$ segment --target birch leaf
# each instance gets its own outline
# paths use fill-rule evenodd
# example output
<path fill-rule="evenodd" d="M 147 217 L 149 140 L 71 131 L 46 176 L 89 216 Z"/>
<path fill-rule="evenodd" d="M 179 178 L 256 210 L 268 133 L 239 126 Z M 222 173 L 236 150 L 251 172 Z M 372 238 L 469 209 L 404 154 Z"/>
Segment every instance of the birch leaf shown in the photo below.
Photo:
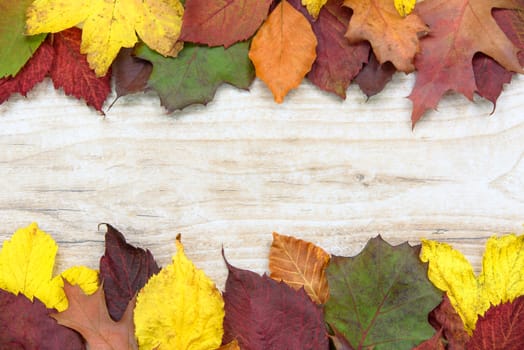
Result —
<path fill-rule="evenodd" d="M 172 260 L 172 264 L 165 267 L 156 275 L 152 276 L 148 282 L 138 294 L 134 317 L 136 329 L 136 336 L 141 350 L 164 350 L 179 349 L 206 350 L 218 348 L 221 344 L 223 332 L 224 302 L 220 293 L 213 282 L 186 257 L 180 237 L 177 237 L 176 245 L 177 251 Z"/>

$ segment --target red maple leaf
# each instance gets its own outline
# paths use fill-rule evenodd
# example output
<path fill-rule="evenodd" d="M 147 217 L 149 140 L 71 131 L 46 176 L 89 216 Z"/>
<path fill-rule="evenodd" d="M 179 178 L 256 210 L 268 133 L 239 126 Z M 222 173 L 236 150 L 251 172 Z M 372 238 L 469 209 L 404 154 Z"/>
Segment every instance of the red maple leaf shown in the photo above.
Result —
<path fill-rule="evenodd" d="M 67 95 L 71 95 L 85 100 L 87 104 L 92 106 L 100 112 L 103 104 L 111 90 L 110 83 L 110 73 L 100 78 L 96 77 L 95 73 L 90 69 L 86 60 L 86 56 L 80 53 L 81 30 L 77 28 L 72 28 L 49 36 L 17 75 L 13 77 L 0 79 L 0 103 L 4 102 L 13 94 L 18 92 L 24 96 L 48 74 L 53 81 L 55 88 L 62 88 Z"/>

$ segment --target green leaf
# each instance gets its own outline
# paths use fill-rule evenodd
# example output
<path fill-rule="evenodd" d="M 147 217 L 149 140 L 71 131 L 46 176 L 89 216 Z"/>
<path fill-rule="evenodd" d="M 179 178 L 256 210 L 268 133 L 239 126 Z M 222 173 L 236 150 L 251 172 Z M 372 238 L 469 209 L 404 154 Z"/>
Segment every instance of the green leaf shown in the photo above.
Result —
<path fill-rule="evenodd" d="M 45 38 L 47 34 L 42 34 L 34 36 L 24 36 L 25 24 L 25 17 L 26 9 L 33 0 L 19 0 L 15 1 L 9 0 L 0 0 L 0 78 L 10 76 L 16 75 L 40 45 Z"/>
<path fill-rule="evenodd" d="M 143 45 L 137 50 L 137 57 L 150 61 L 153 65 L 153 70 L 147 85 L 158 93 L 162 104 L 170 111 L 183 108 L 192 104 L 205 104 L 212 100 L 219 85 L 223 83 L 229 83 L 240 88 L 247 89 L 254 79 L 255 75 L 253 66 L 248 57 L 249 42 L 240 42 L 228 48 L 200 46 L 186 43 L 184 48 L 176 58 L 164 57 Z"/>
<path fill-rule="evenodd" d="M 334 331 L 344 336 L 352 348 L 382 350 L 408 349 L 431 337 L 434 331 L 428 322 L 428 313 L 440 303 L 442 294 L 427 280 L 427 266 L 418 259 L 418 248 L 412 247 L 405 243 L 398 246 L 391 246 L 379 236 L 370 240 L 362 252 L 353 258 L 333 256 L 327 271 L 330 294 L 330 298 L 325 306 L 325 319 Z"/>

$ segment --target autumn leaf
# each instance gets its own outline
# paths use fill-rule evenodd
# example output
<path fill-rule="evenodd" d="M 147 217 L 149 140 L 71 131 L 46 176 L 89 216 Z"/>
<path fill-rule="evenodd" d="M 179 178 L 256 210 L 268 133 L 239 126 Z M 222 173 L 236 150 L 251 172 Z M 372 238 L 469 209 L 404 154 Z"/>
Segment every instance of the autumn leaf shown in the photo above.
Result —
<path fill-rule="evenodd" d="M 31 4 L 32 0 L 19 0 L 15 1 L 9 0 L 0 0 L 0 59 L 0 78 L 14 76 L 18 73 L 34 53 L 46 37 L 44 34 L 33 36 L 23 36 L 25 24 L 25 15 L 27 7 Z M 3 86 L 0 90 L 0 102 L 3 94 Z"/>
<path fill-rule="evenodd" d="M 218 87 L 223 83 L 228 83 L 243 89 L 247 89 L 254 79 L 254 72 L 253 67 L 247 56 L 249 42 L 240 42 L 226 49 L 222 47 L 215 47 L 211 48 L 187 43 L 184 48 L 176 58 L 165 58 L 144 46 L 140 47 L 137 51 L 137 57 L 150 61 L 153 65 L 153 70 L 147 85 L 159 94 L 161 102 L 170 112 L 197 103 L 205 104 L 211 101 Z"/>
<path fill-rule="evenodd" d="M 369 62 L 365 65 L 355 78 L 354 81 L 366 95 L 368 97 L 374 96 L 383 90 L 386 85 L 392 78 L 396 71 L 395 67 L 390 62 L 386 62 L 382 64 L 378 62 L 373 52 L 370 52 Z"/>
<path fill-rule="evenodd" d="M 479 317 L 476 327 L 471 338 L 467 344 L 465 349 L 486 350 L 521 350 L 524 343 L 524 296 L 520 296 L 511 302 L 506 302 L 499 305 L 490 307 L 484 316 Z"/>
<path fill-rule="evenodd" d="M 419 36 L 427 32 L 428 28 L 424 24 L 417 14 L 413 13 L 404 17 L 398 14 L 392 0 L 371 0 L 367 1 L 355 0 L 344 0 L 344 6 L 350 7 L 353 11 L 353 15 L 349 24 L 346 36 L 352 43 L 359 42 L 365 40 L 369 41 L 376 56 L 379 62 L 382 63 L 389 61 L 400 71 L 405 72 L 412 72 L 415 68 L 413 62 L 415 54 L 419 51 Z"/>
<path fill-rule="evenodd" d="M 133 318 L 133 313 L 134 301 L 129 304 L 121 320 L 117 323 L 111 319 L 107 310 L 103 288 L 101 286 L 93 295 L 86 295 L 80 287 L 65 282 L 64 289 L 69 301 L 69 307 L 64 311 L 50 315 L 60 324 L 75 330 L 85 338 L 90 350 L 138 349 L 134 335 Z"/>
<path fill-rule="evenodd" d="M 0 289 L 0 349 L 11 350 L 33 349 L 52 350 L 57 349 L 80 350 L 85 349 L 83 341 L 79 334 L 68 328 L 60 325 L 48 315 L 56 310 L 46 308 L 44 304 L 37 299 L 31 301 L 21 294 L 16 295 Z"/>
<path fill-rule="evenodd" d="M 452 305 L 446 294 L 444 294 L 441 304 L 429 314 L 429 321 L 435 329 L 442 330 L 442 335 L 447 341 L 449 350 L 466 350 L 465 346 L 470 337 L 464 327 L 462 320 Z"/>
<path fill-rule="evenodd" d="M 394 5 L 398 13 L 403 17 L 404 17 L 410 14 L 413 10 L 415 6 L 416 2 L 416 0 L 394 0 Z"/>
<path fill-rule="evenodd" d="M 250 38 L 256 31 L 267 16 L 272 0 L 219 0 L 215 1 L 199 0 L 187 0 L 185 3 L 185 9 L 180 38 L 182 40 L 197 43 L 206 44 L 210 46 L 220 46 L 229 47 L 235 43 Z"/>
<path fill-rule="evenodd" d="M 152 276 L 138 295 L 134 315 L 136 330 L 136 335 L 141 350 L 163 350 L 180 349 L 205 350 L 214 349 L 220 346 L 223 332 L 224 302 L 220 293 L 213 282 L 186 257 L 180 238 L 176 239 L 177 252 L 173 257 L 172 264 L 165 267 L 156 275 Z"/>
<path fill-rule="evenodd" d="M 442 96 L 448 91 L 457 91 L 472 100 L 473 94 L 477 89 L 472 64 L 473 56 L 479 52 L 491 57 L 506 69 L 515 72 L 524 72 L 517 57 L 518 49 L 508 38 L 496 23 L 492 15 L 492 8 L 503 8 L 511 9 L 517 7 L 517 2 L 510 0 L 437 0 L 420 2 L 415 10 L 431 29 L 431 34 L 421 40 L 421 50 L 415 61 L 415 65 L 418 72 L 413 90 L 409 97 L 413 101 L 412 124 L 416 124 L 428 109 L 435 109 Z"/>
<path fill-rule="evenodd" d="M 111 225 L 106 224 L 107 230 L 105 237 L 105 252 L 100 261 L 100 277 L 103 281 L 103 288 L 109 313 L 113 320 L 120 320 L 131 300 L 146 283 L 151 276 L 159 272 L 159 268 L 150 251 L 135 247 L 127 243 L 123 235 Z"/>
<path fill-rule="evenodd" d="M 285 0 L 278 4 L 259 29 L 253 40 L 249 52 L 249 56 L 255 67 L 257 77 L 266 83 L 272 92 L 277 103 L 282 103 L 285 96 L 292 89 L 298 87 L 304 76 L 309 72 L 316 57 L 316 51 L 317 41 L 310 24 L 304 16 Z"/>
<path fill-rule="evenodd" d="M 152 64 L 148 61 L 135 57 L 133 54 L 134 49 L 128 48 L 122 48 L 112 65 L 111 69 L 115 84 L 115 90 L 117 95 L 117 99 L 123 96 L 143 91 L 147 88 L 147 83 L 152 71 Z"/>
<path fill-rule="evenodd" d="M 343 334 L 353 349 L 405 349 L 410 348 L 433 336 L 433 330 L 427 321 L 428 313 L 440 303 L 441 295 L 426 277 L 426 265 L 419 263 L 417 249 L 406 243 L 392 247 L 379 236 L 370 240 L 360 254 L 352 258 L 332 256 L 330 264 L 327 269 L 330 297 L 325 306 L 325 321 L 333 328 Z"/>
<path fill-rule="evenodd" d="M 183 11 L 183 7 L 179 0 L 152 0 L 144 1 L 122 0 L 94 1 L 86 0 L 71 1 L 55 0 L 35 0 L 27 11 L 27 22 L 26 31 L 29 35 L 50 32 L 58 32 L 83 22 L 83 30 L 81 52 L 87 54 L 87 60 L 98 76 L 105 75 L 121 47 L 133 47 L 138 40 L 136 34 L 150 47 L 160 53 L 167 56 L 176 56 L 179 49 L 176 43 L 180 33 Z"/>
<path fill-rule="evenodd" d="M 329 294 L 328 286 L 325 271 L 330 259 L 329 255 L 321 248 L 311 243 L 289 236 L 284 236 L 277 233 L 273 233 L 273 241 L 270 249 L 269 262 L 270 277 L 278 281 L 283 281 L 295 289 L 304 288 L 306 292 L 316 304 L 323 304 L 327 301 Z"/>
<path fill-rule="evenodd" d="M 460 316 L 469 335 L 474 329 L 479 315 L 483 315 L 490 306 L 513 300 L 517 297 L 524 294 L 524 257 L 521 253 L 524 249 L 524 236 L 518 236 L 511 234 L 498 238 L 494 236 L 487 241 L 482 263 L 482 272 L 476 277 L 470 264 L 461 253 L 455 250 L 449 244 L 423 239 L 420 257 L 422 261 L 429 262 L 428 277 L 436 287 L 446 292 L 452 305 Z"/>
<path fill-rule="evenodd" d="M 80 53 L 80 46 L 81 30 L 77 28 L 73 28 L 51 35 L 39 48 L 35 54 L 15 77 L 0 79 L 0 103 L 4 102 L 14 93 L 19 93 L 24 96 L 38 83 L 43 80 L 45 76 L 49 74 L 56 89 L 62 88 L 66 94 L 85 100 L 87 104 L 92 106 L 102 114 L 102 107 L 111 90 L 109 74 L 103 77 L 97 77 L 87 64 L 86 57 Z"/>
<path fill-rule="evenodd" d="M 303 6 L 304 5 L 307 9 L 307 10 L 312 17 L 316 19 L 318 17 L 319 13 L 322 8 L 327 2 L 329 0 L 301 0 Z"/>
<path fill-rule="evenodd" d="M 240 350 L 240 348 L 237 340 L 235 339 L 229 343 L 222 346 L 217 349 L 218 350 Z"/>
<path fill-rule="evenodd" d="M 93 287 L 98 285 L 98 272 L 84 267 L 72 268 L 61 275 L 52 278 L 55 256 L 58 248 L 52 237 L 39 229 L 35 222 L 27 227 L 18 229 L 9 240 L 4 241 L 0 254 L 0 288 L 15 294 L 22 293 L 31 301 L 36 297 L 45 304 L 47 308 L 54 308 L 61 311 L 67 308 L 68 302 L 64 293 L 62 277 L 79 284 L 87 293 L 94 292 Z"/>
<path fill-rule="evenodd" d="M 301 0 L 289 0 L 289 3 L 296 9 L 300 11 L 309 22 L 317 39 L 318 44 L 316 50 L 317 56 L 307 77 L 311 82 L 321 89 L 330 92 L 334 93 L 344 99 L 346 96 L 346 91 L 351 81 L 359 72 L 362 68 L 363 64 L 367 62 L 370 49 L 368 42 L 362 42 L 355 44 L 350 44 L 344 35 L 351 17 L 351 10 L 342 6 L 342 0 L 328 0 L 320 12 L 319 16 L 316 20 L 308 14 L 307 10 L 301 5 Z"/>
<path fill-rule="evenodd" d="M 446 347 L 443 342 L 441 336 L 442 331 L 437 331 L 431 338 L 415 347 L 411 350 L 446 350 Z"/>
<path fill-rule="evenodd" d="M 224 321 L 224 342 L 228 342 L 236 338 L 242 350 L 289 349 L 317 350 L 328 349 L 328 341 L 321 308 L 310 299 L 303 289 L 296 291 L 283 282 L 277 282 L 265 275 L 260 276 L 250 271 L 239 269 L 231 265 L 226 261 L 228 272 L 224 296 L 226 314 Z"/>

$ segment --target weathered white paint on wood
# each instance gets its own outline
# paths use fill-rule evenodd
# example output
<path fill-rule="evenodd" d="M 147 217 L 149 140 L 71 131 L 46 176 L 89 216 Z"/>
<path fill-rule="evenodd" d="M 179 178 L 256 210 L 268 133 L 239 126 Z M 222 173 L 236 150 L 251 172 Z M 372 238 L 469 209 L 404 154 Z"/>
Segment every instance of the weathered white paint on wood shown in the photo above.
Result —
<path fill-rule="evenodd" d="M 103 230 L 96 230 L 100 222 L 112 223 L 125 234 L 130 242 L 150 249 L 162 265 L 169 263 L 177 233 L 181 233 L 189 256 L 222 286 L 227 273 L 219 251 L 223 244 L 227 256 L 233 264 L 260 272 L 267 271 L 267 257 L 272 231 L 301 237 L 319 244 L 331 253 L 351 255 L 358 253 L 369 238 L 379 234 L 392 243 L 408 240 L 415 243 L 424 237 L 450 242 L 465 252 L 478 270 L 485 239 L 494 233 L 523 232 L 524 214 L 524 77 L 516 77 L 500 98 L 495 113 L 490 117 L 491 104 L 479 99 L 475 105 L 458 95 L 447 96 L 437 111 L 430 113 L 411 132 L 409 93 L 414 81 L 412 76 L 397 75 L 384 92 L 367 101 L 357 87 L 351 87 L 346 101 L 342 102 L 306 83 L 288 96 L 282 105 L 275 104 L 269 91 L 257 80 L 250 93 L 223 86 L 208 107 L 198 106 L 168 116 L 153 93 L 122 98 L 103 118 L 81 102 L 53 90 L 49 81 L 39 85 L 27 99 L 17 96 L 0 106 L 0 239 L 6 239 L 16 228 L 36 221 L 60 243 L 57 272 L 76 263 L 96 268 L 103 251 Z"/>

